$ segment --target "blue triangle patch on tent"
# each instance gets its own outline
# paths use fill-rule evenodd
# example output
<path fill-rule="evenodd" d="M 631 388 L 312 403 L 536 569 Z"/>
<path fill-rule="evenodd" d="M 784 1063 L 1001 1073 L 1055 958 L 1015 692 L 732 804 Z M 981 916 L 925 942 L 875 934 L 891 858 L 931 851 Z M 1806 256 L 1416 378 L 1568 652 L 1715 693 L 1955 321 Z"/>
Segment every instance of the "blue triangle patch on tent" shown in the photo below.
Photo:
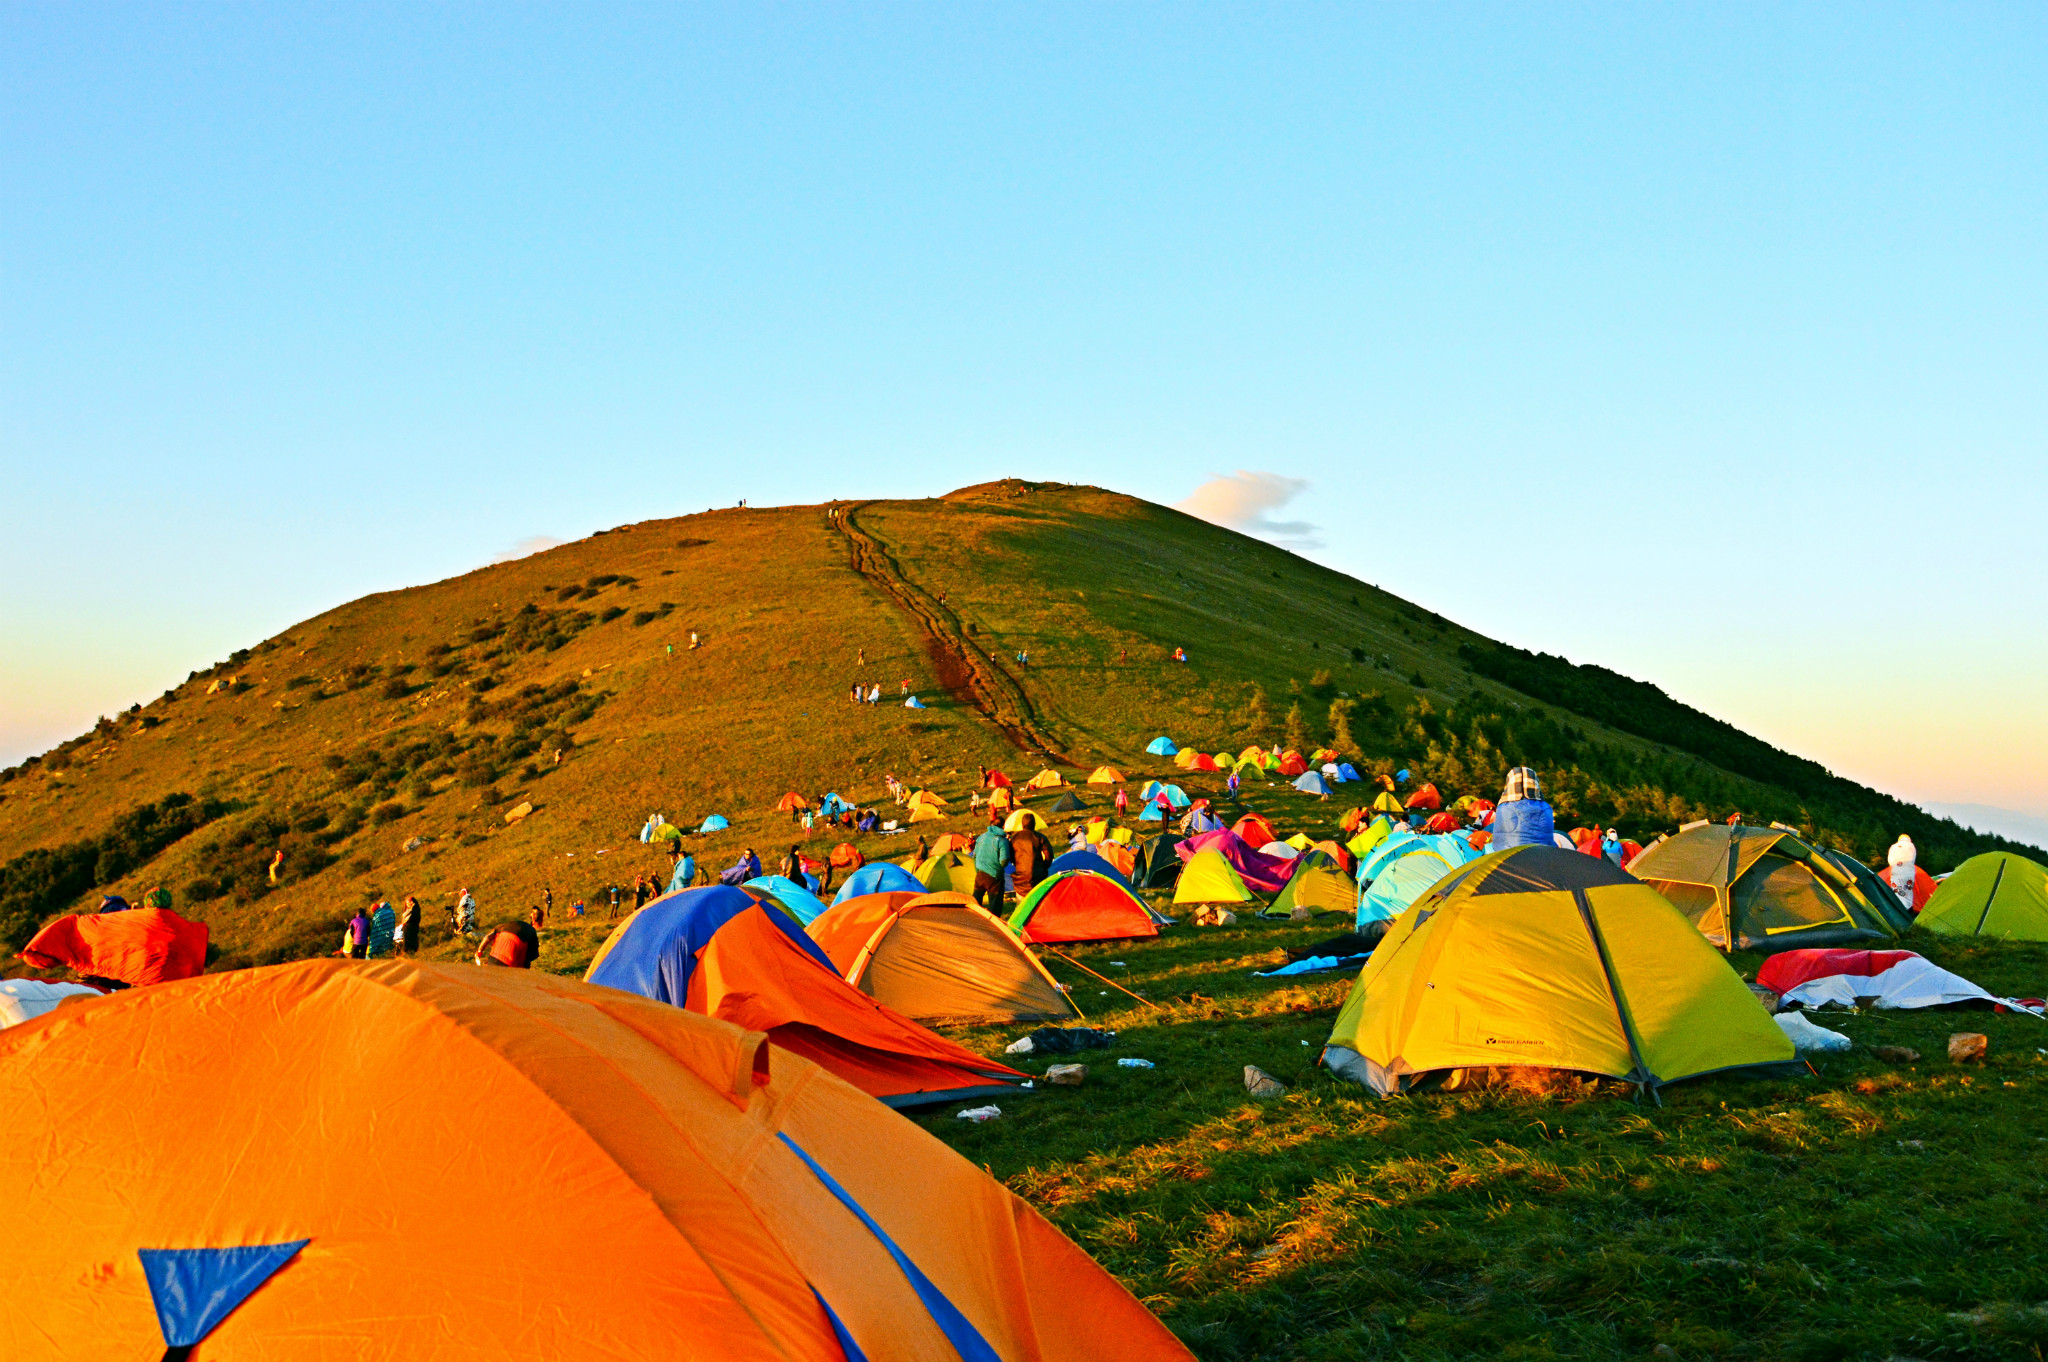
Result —
<path fill-rule="evenodd" d="M 308 1243 L 309 1238 L 285 1243 L 229 1248 L 145 1249 L 138 1251 L 167 1346 L 174 1349 L 191 1347 L 203 1338 Z"/>

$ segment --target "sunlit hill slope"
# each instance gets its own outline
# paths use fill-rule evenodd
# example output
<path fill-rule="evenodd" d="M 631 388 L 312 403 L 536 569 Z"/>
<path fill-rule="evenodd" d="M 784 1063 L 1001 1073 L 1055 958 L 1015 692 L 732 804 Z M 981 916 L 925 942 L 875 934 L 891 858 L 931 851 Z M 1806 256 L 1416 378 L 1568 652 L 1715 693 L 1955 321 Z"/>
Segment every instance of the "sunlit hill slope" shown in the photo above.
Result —
<path fill-rule="evenodd" d="M 1271 743 L 1338 745 L 1370 772 L 1405 767 L 1447 793 L 1493 793 L 1510 763 L 1543 769 L 1562 826 L 1599 821 L 1642 839 L 1695 817 L 1783 820 L 1870 859 L 1899 831 L 1911 831 L 1934 869 L 2000 843 L 1843 780 L 1615 674 L 1503 648 L 1421 608 L 1268 545 L 1131 497 L 1090 488 L 1005 481 L 930 499 L 718 512 L 635 524 L 455 579 L 353 601 L 259 642 L 152 701 L 7 772 L 0 786 L 0 944 L 10 955 L 47 916 L 162 884 L 183 912 L 209 921 L 221 965 L 331 951 L 341 919 L 368 895 L 420 894 L 435 919 L 460 885 L 474 886 L 489 921 L 553 893 L 559 908 L 666 867 L 634 835 L 654 810 L 686 828 L 723 813 L 732 829 L 690 839 L 699 860 L 716 869 L 750 845 L 772 862 L 798 831 L 770 805 L 788 789 L 886 805 L 885 772 L 956 797 L 957 827 L 979 763 L 1021 772 L 1051 762 L 1076 780 L 1104 761 L 1136 777 L 1172 769 L 1141 751 L 1155 733 L 1214 751 Z M 1332 823 L 1349 804 L 1300 797 L 1302 826 Z M 870 856 L 907 852 L 902 835 L 858 839 Z M 850 704 L 853 683 L 882 686 L 881 704 Z M 905 684 L 931 708 L 903 708 Z"/>

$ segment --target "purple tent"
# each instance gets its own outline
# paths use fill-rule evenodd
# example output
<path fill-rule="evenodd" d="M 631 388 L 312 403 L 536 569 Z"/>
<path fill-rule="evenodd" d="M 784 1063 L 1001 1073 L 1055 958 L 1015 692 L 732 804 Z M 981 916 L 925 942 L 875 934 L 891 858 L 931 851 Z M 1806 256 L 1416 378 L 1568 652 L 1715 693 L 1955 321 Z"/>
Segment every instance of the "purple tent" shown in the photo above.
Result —
<path fill-rule="evenodd" d="M 1185 838 L 1174 849 L 1184 864 L 1203 850 L 1216 850 L 1235 867 L 1249 888 L 1263 893 L 1275 893 L 1282 889 L 1293 874 L 1295 863 L 1289 859 L 1265 855 L 1253 849 L 1242 839 L 1228 829 L 1219 829 Z"/>

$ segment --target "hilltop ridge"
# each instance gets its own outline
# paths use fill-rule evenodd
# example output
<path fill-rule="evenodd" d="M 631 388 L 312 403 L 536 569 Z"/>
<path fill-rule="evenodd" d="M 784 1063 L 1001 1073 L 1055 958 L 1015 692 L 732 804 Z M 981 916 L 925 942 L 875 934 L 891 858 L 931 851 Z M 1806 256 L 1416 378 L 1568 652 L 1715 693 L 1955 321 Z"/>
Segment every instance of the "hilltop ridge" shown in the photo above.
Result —
<path fill-rule="evenodd" d="M 1271 546 L 1141 499 L 1097 488 L 1005 479 L 926 499 L 721 510 L 621 526 L 532 556 L 341 605 L 237 653 L 162 696 L 6 772 L 0 787 L 0 945 L 10 952 L 48 915 L 163 883 L 185 912 L 206 918 L 227 964 L 325 952 L 341 916 L 369 893 L 439 900 L 472 883 L 499 914 L 553 891 L 559 904 L 660 866 L 632 836 L 652 811 L 688 827 L 717 812 L 733 827 L 692 841 L 711 868 L 752 844 L 771 860 L 795 830 L 769 807 L 785 789 L 883 804 L 885 773 L 966 798 L 977 766 L 1117 766 L 1134 777 L 1171 768 L 1142 754 L 1157 732 L 1208 750 L 1333 743 L 1371 772 L 1406 767 L 1450 793 L 1492 793 L 1509 763 L 1541 766 L 1563 823 L 1600 821 L 1641 839 L 1695 817 L 1779 819 L 1870 859 L 1900 830 L 1912 832 L 1933 868 L 2003 844 L 1841 779 L 1616 674 L 1506 648 L 1412 603 Z M 1303 825 L 1331 823 L 1349 804 L 1332 801 L 1299 800 Z M 903 854 L 907 841 L 860 838 L 867 854 Z M 883 687 L 882 704 L 852 704 L 854 683 Z M 174 816 L 136 814 L 185 795 Z M 165 831 L 137 842 L 122 821 Z"/>

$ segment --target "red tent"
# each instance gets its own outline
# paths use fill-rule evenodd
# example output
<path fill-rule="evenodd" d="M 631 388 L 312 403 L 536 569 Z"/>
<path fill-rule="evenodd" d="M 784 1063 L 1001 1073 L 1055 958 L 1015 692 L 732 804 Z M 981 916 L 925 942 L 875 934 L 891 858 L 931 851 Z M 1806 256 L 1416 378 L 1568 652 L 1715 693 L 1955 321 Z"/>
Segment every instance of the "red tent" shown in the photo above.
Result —
<path fill-rule="evenodd" d="M 46 925 L 21 951 L 21 958 L 35 969 L 69 967 L 80 974 L 116 980 L 138 986 L 198 976 L 203 973 L 208 939 L 207 925 L 184 919 L 172 910 L 148 908 L 101 914 L 65 916 Z"/>
<path fill-rule="evenodd" d="M 1443 800 L 1437 788 L 1432 784 L 1425 784 L 1408 797 L 1404 806 L 1411 810 L 1442 810 Z"/>
<path fill-rule="evenodd" d="M 1189 764 L 1190 769 L 1213 772 L 1220 769 L 1212 756 L 1202 753 L 1197 753 L 1192 759 Z"/>
<path fill-rule="evenodd" d="M 989 770 L 983 783 L 986 788 L 993 788 L 1010 787 L 1012 783 L 1011 778 L 999 770 Z"/>
<path fill-rule="evenodd" d="M 1599 858 L 1602 854 L 1602 835 L 1598 828 L 1574 828 L 1569 834 L 1578 852 Z"/>
<path fill-rule="evenodd" d="M 1069 870 L 1052 875 L 1023 899 L 1008 924 L 1024 941 L 1036 943 L 1079 942 L 1157 936 L 1159 931 L 1141 901 L 1112 878 L 1085 870 Z"/>
<path fill-rule="evenodd" d="M 862 853 L 850 843 L 842 842 L 830 852 L 830 863 L 838 868 L 857 869 L 866 863 Z"/>
<path fill-rule="evenodd" d="M 1304 774 L 1309 769 L 1307 763 L 1298 751 L 1289 750 L 1283 754 L 1277 769 L 1279 774 L 1290 777 Z"/>
<path fill-rule="evenodd" d="M 802 809 L 808 805 L 810 801 L 800 794 L 792 791 L 784 794 L 777 802 L 774 809 L 779 812 L 789 812 Z"/>
<path fill-rule="evenodd" d="M 1449 811 L 1442 811 L 1434 814 L 1424 823 L 1423 832 L 1431 834 L 1447 833 L 1457 831 L 1462 826 L 1463 820 L 1459 814 Z"/>
<path fill-rule="evenodd" d="M 1248 813 L 1239 819 L 1231 830 L 1254 850 L 1261 849 L 1273 842 L 1280 840 L 1269 822 L 1257 813 Z"/>

